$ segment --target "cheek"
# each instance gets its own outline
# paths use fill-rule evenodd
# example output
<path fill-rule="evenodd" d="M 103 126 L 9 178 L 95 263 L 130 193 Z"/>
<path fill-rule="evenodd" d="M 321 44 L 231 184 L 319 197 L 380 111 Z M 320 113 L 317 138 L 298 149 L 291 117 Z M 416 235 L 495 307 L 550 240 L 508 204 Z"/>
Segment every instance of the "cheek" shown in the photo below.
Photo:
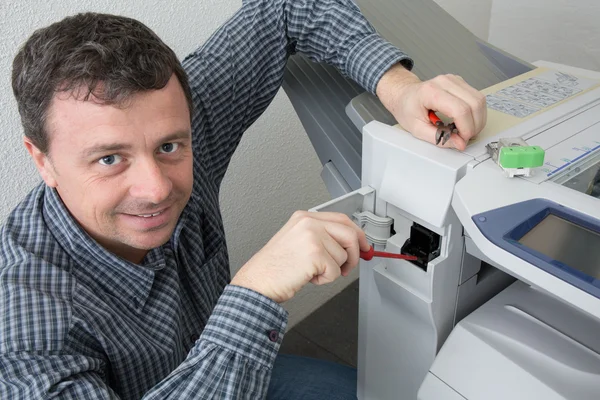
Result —
<path fill-rule="evenodd" d="M 127 196 L 127 186 L 124 182 L 108 180 L 101 180 L 97 179 L 88 181 L 84 187 L 81 202 L 87 214 L 91 216 L 93 215 L 95 219 L 102 220 L 109 218 L 123 201 Z"/>
<path fill-rule="evenodd" d="M 191 192 L 193 183 L 193 168 L 191 160 L 189 161 L 186 160 L 186 162 L 180 164 L 173 168 L 169 170 L 169 175 L 172 182 L 174 186 L 180 191 Z"/>
<path fill-rule="evenodd" d="M 110 188 L 110 190 L 102 191 L 98 191 L 94 198 L 89 200 L 93 202 L 96 214 L 105 215 L 109 215 L 113 214 L 119 208 L 119 204 L 123 203 L 124 197 L 119 189 Z"/>

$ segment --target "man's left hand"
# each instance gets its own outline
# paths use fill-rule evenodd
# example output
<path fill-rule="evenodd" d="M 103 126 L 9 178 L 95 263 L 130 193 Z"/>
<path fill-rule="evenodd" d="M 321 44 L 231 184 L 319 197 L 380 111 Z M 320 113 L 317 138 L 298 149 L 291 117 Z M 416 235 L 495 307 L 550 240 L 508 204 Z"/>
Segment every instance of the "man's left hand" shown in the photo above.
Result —
<path fill-rule="evenodd" d="M 401 126 L 417 138 L 435 144 L 435 135 L 437 128 L 430 121 L 428 115 L 429 110 L 437 111 L 452 119 L 458 130 L 444 146 L 464 150 L 469 140 L 478 134 L 485 127 L 487 116 L 486 98 L 483 94 L 466 83 L 461 77 L 454 75 L 441 75 L 427 81 L 422 81 L 413 73 L 404 68 L 401 64 L 397 64 L 383 75 L 377 86 L 377 95 L 383 104 L 393 115 Z"/>

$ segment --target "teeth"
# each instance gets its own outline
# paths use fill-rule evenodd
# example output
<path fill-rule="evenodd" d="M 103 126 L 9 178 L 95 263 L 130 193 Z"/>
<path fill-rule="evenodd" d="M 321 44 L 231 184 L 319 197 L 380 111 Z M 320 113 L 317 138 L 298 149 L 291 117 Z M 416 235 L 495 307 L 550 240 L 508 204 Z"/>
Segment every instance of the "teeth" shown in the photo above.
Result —
<path fill-rule="evenodd" d="M 145 218 L 153 217 L 157 216 L 162 213 L 160 212 L 153 214 L 147 214 L 137 215 L 137 216 Z"/>

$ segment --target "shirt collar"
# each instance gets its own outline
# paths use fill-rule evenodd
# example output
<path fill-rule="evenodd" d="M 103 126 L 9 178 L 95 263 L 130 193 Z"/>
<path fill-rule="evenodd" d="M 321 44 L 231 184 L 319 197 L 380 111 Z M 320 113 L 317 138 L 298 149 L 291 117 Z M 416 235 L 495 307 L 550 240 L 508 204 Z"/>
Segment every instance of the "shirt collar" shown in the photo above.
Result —
<path fill-rule="evenodd" d="M 148 253 L 140 265 L 125 260 L 108 251 L 87 234 L 71 215 L 54 188 L 46 186 L 44 196 L 44 219 L 54 237 L 73 260 L 73 273 L 79 281 L 88 285 L 94 290 L 106 291 L 115 298 L 120 299 L 139 311 L 143 308 L 151 289 L 154 279 L 155 272 L 166 266 L 164 251 L 162 247 L 155 248 Z"/>

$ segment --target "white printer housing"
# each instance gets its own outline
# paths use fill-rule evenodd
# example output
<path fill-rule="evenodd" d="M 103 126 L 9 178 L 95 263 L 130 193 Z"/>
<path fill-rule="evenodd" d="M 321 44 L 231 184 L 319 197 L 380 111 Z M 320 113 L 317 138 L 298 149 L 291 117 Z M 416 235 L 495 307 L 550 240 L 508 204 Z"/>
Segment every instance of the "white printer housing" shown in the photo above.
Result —
<path fill-rule="evenodd" d="M 363 228 L 376 248 L 399 253 L 415 235 L 425 235 L 435 246 L 431 259 L 421 266 L 409 261 L 376 259 L 360 263 L 358 382 L 359 399 L 600 399 L 600 257 L 593 259 L 600 250 L 600 200 L 579 190 L 577 179 L 600 166 L 600 89 L 593 89 L 488 139 L 475 143 L 462 152 L 439 148 L 385 123 L 373 121 L 364 126 L 362 148 L 362 188 L 317 207 L 312 211 L 339 211 L 351 216 Z M 546 176 L 507 178 L 486 152 L 485 144 L 500 137 L 519 137 L 546 150 L 546 160 L 559 156 L 566 146 L 585 146 L 583 154 Z M 540 225 L 536 235 L 548 235 L 548 228 L 559 228 L 560 222 L 541 222 L 542 217 L 556 213 L 572 225 L 563 228 L 568 236 L 556 242 L 574 245 L 568 238 L 578 234 L 590 249 L 575 262 L 579 269 L 538 256 L 546 250 L 530 251 L 521 238 L 507 239 L 509 232 L 534 232 L 535 225 Z M 600 74 L 542 62 L 535 64 L 600 80 Z M 565 247 L 555 254 L 581 254 Z M 523 222 L 538 220 L 524 231 Z"/>

